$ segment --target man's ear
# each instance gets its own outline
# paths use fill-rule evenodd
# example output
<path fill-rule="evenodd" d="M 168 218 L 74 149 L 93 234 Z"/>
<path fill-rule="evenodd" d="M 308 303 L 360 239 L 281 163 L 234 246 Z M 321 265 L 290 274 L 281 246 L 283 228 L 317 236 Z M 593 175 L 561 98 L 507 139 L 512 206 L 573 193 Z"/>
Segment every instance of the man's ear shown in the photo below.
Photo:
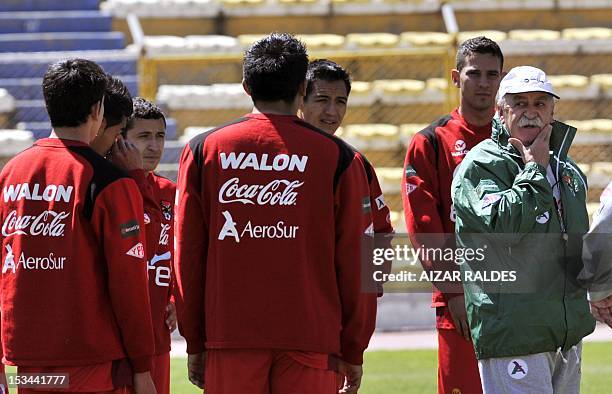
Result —
<path fill-rule="evenodd" d="M 456 69 L 452 69 L 451 72 L 451 79 L 455 87 L 460 88 L 460 71 Z"/>
<path fill-rule="evenodd" d="M 298 92 L 301 97 L 305 97 L 306 93 L 306 91 L 307 81 L 305 80 L 299 85 L 298 90 Z"/>
<path fill-rule="evenodd" d="M 242 85 L 244 90 L 247 94 L 247 95 L 251 96 L 251 94 L 250 90 L 247 85 L 245 80 L 243 78 L 242 83 Z"/>

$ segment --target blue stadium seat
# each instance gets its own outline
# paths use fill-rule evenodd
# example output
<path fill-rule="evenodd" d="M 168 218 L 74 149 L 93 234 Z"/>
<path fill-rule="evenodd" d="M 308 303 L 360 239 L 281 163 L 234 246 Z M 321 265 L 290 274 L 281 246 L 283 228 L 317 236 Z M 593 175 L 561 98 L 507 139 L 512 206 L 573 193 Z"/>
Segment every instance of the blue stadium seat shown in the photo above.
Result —
<path fill-rule="evenodd" d="M 63 53 L 51 58 L 30 58 L 26 56 L 18 58 L 4 59 L 0 59 L 0 79 L 13 78 L 42 78 L 50 64 L 62 58 L 67 58 L 76 56 L 91 59 L 95 61 L 102 66 L 105 71 L 114 75 L 137 75 L 137 56 L 133 56 L 107 60 L 101 59 L 97 56 L 92 56 L 86 53 L 78 53 L 74 55 L 67 53 Z M 111 54 L 109 53 L 109 59 Z"/>
<path fill-rule="evenodd" d="M 2 0 L 0 3 L 0 11 L 4 12 L 7 11 L 50 11 L 73 10 L 97 10 L 99 6 L 99 0 Z"/>
<path fill-rule="evenodd" d="M 107 32 L 111 30 L 112 26 L 112 17 L 108 14 L 97 11 L 58 11 L 54 12 L 0 12 L 0 33 L 24 33 L 47 32 Z"/>
<path fill-rule="evenodd" d="M 22 100 L 20 101 L 16 101 L 16 107 L 14 115 L 14 122 L 49 122 L 48 116 L 46 112 L 44 101 L 40 100 Z"/>
<path fill-rule="evenodd" d="M 8 78 L 4 79 L 0 79 L 0 87 L 5 89 L 17 100 L 43 100 L 42 87 L 41 89 L 42 82 L 42 78 Z M 138 78 L 134 75 L 123 76 L 114 74 L 115 76 L 122 80 L 128 88 L 131 94 L 134 96 L 138 95 Z"/>
<path fill-rule="evenodd" d="M 99 50 L 122 49 L 125 47 L 124 40 L 124 34 L 120 32 L 70 32 L 68 33 L 31 33 L 9 34 L 0 35 L 0 52 L 35 52 L 58 51 Z"/>
<path fill-rule="evenodd" d="M 185 145 L 184 143 L 177 141 L 170 141 L 166 142 L 164 151 L 160 163 L 178 163 L 180 156 Z"/>
<path fill-rule="evenodd" d="M 50 123 L 48 122 L 21 122 L 18 126 L 19 129 L 27 130 L 32 132 L 35 139 L 45 138 L 49 136 L 51 129 Z"/>
<path fill-rule="evenodd" d="M 175 140 L 177 137 L 177 123 L 175 119 L 171 118 L 167 118 L 166 121 L 166 139 L 169 140 Z"/>

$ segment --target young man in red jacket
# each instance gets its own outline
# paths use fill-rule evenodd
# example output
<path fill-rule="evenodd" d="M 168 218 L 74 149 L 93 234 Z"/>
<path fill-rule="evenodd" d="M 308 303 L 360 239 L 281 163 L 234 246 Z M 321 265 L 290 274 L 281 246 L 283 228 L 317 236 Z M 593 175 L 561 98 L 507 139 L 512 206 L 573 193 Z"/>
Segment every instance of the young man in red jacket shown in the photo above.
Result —
<path fill-rule="evenodd" d="M 362 238 L 371 224 L 369 192 L 361 157 L 342 141 L 308 124 L 296 116 L 299 103 L 305 92 L 305 77 L 308 61 L 304 45 L 289 34 L 274 33 L 254 43 L 244 56 L 243 85 L 254 102 L 253 112 L 228 124 L 195 137 L 185 148 L 180 161 L 177 197 L 176 241 L 177 304 L 179 328 L 187 343 L 189 377 L 192 382 L 212 394 L 237 393 L 337 393 L 337 370 L 346 377 L 345 390 L 356 393 L 361 381 L 363 354 L 375 327 L 376 295 L 362 293 L 360 253 Z"/>
<path fill-rule="evenodd" d="M 454 212 L 451 200 L 450 187 L 455 170 L 470 149 L 480 142 L 490 137 L 492 129 L 491 123 L 495 109 L 495 98 L 502 76 L 503 56 L 498 44 L 484 37 L 477 37 L 463 42 L 459 47 L 456 60 L 456 68 L 451 71 L 452 82 L 460 91 L 460 106 L 451 113 L 437 120 L 413 137 L 406 154 L 402 184 L 402 193 L 406 224 L 413 245 L 425 245 L 429 247 L 445 247 L 447 242 L 454 240 Z M 477 363 L 467 324 L 465 305 L 461 285 L 453 286 L 438 282 L 434 287 L 432 307 L 436 308 L 436 323 L 438 331 L 438 393 L 482 393 Z M 421 261 L 425 269 L 448 270 L 458 270 L 458 266 L 434 261 Z"/>
<path fill-rule="evenodd" d="M 153 331 L 149 308 L 142 308 L 149 303 L 144 243 L 142 199 L 124 199 L 139 194 L 135 182 L 96 153 L 88 145 L 100 127 L 104 112 L 103 98 L 108 79 L 99 66 L 88 60 L 72 59 L 52 64 L 43 78 L 43 94 L 53 129 L 50 138 L 42 139 L 10 161 L 0 175 L 3 202 L 0 213 L 2 223 L 2 341 L 5 363 L 18 366 L 18 373 L 68 373 L 68 384 L 60 389 L 66 392 L 107 392 L 126 387 L 132 380 L 136 393 L 155 393 L 149 372 L 153 350 Z M 48 391 L 48 386 L 42 385 L 32 390 Z M 120 198 L 125 204 L 115 204 Z"/>
<path fill-rule="evenodd" d="M 170 333 L 176 329 L 176 314 L 172 293 L 174 285 L 172 266 L 174 251 L 174 202 L 176 191 L 176 185 L 170 180 L 158 175 L 153 172 L 159 163 L 164 149 L 166 130 L 166 119 L 161 109 L 154 104 L 137 96 L 133 101 L 133 114 L 128 120 L 125 128 L 122 132 L 123 137 L 136 148 L 142 160 L 143 168 L 146 173 L 146 183 L 153 191 L 158 208 L 162 214 L 157 240 L 154 240 L 156 247 L 155 254 L 148 260 L 149 284 L 149 290 L 155 340 L 155 353 L 151 372 L 158 394 L 167 394 L 170 390 Z"/>
<path fill-rule="evenodd" d="M 340 126 L 346 113 L 348 99 L 351 89 L 351 81 L 348 72 L 335 62 L 323 58 L 310 63 L 306 75 L 307 84 L 305 97 L 301 107 L 303 119 L 307 122 L 330 134 L 334 134 Z M 370 191 L 370 202 L 372 209 L 373 229 L 374 233 L 385 234 L 394 233 L 390 220 L 390 212 L 385 202 L 375 170 L 366 158 L 362 154 Z"/>
<path fill-rule="evenodd" d="M 120 169 L 128 173 L 137 185 L 143 200 L 145 231 L 147 241 L 145 247 L 147 262 L 153 257 L 157 250 L 158 240 L 161 229 L 162 214 L 157 196 L 155 195 L 154 188 L 147 180 L 147 172 L 144 168 L 143 160 L 136 146 L 125 138 L 121 133 L 125 131 L 128 120 L 134 111 L 131 94 L 123 82 L 115 77 L 108 75 L 108 83 L 105 91 L 104 102 L 105 111 L 103 120 L 99 129 L 90 145 L 96 152 L 106 158 Z"/>

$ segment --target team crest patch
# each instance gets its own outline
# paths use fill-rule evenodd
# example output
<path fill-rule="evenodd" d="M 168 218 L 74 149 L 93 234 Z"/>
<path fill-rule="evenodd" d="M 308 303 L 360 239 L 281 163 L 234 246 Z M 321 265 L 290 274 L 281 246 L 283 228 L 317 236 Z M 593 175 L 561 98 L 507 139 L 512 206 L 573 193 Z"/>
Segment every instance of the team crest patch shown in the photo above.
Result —
<path fill-rule="evenodd" d="M 462 394 L 461 390 L 458 388 L 454 388 L 451 392 L 451 394 Z"/>
<path fill-rule="evenodd" d="M 406 195 L 408 195 L 413 192 L 413 191 L 417 189 L 417 186 L 410 183 L 406 183 Z"/>
<path fill-rule="evenodd" d="M 362 200 L 362 209 L 364 213 L 368 213 L 371 212 L 371 205 L 370 198 L 368 197 L 364 197 Z"/>
<path fill-rule="evenodd" d="M 151 220 L 148 214 L 146 213 L 144 213 L 144 224 L 147 225 L 145 224 L 150 224 L 151 222 Z"/>
<path fill-rule="evenodd" d="M 410 165 L 407 165 L 405 170 L 405 174 L 406 178 L 410 177 L 411 176 L 416 176 L 417 174 L 416 170 Z"/>
<path fill-rule="evenodd" d="M 487 194 L 481 201 L 481 209 L 483 209 L 487 207 L 492 205 L 501 199 L 501 195 L 497 194 Z"/>
<path fill-rule="evenodd" d="M 172 219 L 172 203 L 165 201 L 162 200 L 160 203 L 161 210 L 163 214 L 165 219 L 168 221 Z"/>
<path fill-rule="evenodd" d="M 135 220 L 131 220 L 131 221 L 124 223 L 120 225 L 120 233 L 122 238 L 126 238 L 138 236 L 140 232 L 140 227 L 137 221 Z"/>
<path fill-rule="evenodd" d="M 499 187 L 497 185 L 493 180 L 487 179 L 481 179 L 477 185 L 475 190 L 479 197 L 480 198 L 484 195 L 488 193 L 494 193 L 499 191 Z"/>
<path fill-rule="evenodd" d="M 528 365 L 524 360 L 520 359 L 514 359 L 509 362 L 507 369 L 508 373 L 511 378 L 518 380 L 522 379 L 526 377 L 528 373 Z"/>
<path fill-rule="evenodd" d="M 143 244 L 139 242 L 126 252 L 127 255 L 138 258 L 144 258 L 145 252 L 144 254 L 144 249 Z"/>

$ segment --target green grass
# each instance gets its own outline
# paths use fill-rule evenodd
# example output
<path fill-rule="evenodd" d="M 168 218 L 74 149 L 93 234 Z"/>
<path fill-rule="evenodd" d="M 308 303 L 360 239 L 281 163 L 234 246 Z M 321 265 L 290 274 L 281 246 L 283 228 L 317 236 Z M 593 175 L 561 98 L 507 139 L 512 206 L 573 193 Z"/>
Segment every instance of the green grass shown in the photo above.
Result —
<path fill-rule="evenodd" d="M 366 353 L 364 364 L 364 377 L 360 394 L 409 394 L 436 393 L 437 365 L 437 352 L 433 350 L 412 350 L 410 351 L 375 351 Z M 583 349 L 582 378 L 581 393 L 586 394 L 598 394 L 612 392 L 612 341 L 603 343 L 586 343 Z M 183 394 L 198 393 L 198 389 L 189 383 L 186 376 L 186 359 L 173 359 L 171 365 L 171 392 Z"/>

